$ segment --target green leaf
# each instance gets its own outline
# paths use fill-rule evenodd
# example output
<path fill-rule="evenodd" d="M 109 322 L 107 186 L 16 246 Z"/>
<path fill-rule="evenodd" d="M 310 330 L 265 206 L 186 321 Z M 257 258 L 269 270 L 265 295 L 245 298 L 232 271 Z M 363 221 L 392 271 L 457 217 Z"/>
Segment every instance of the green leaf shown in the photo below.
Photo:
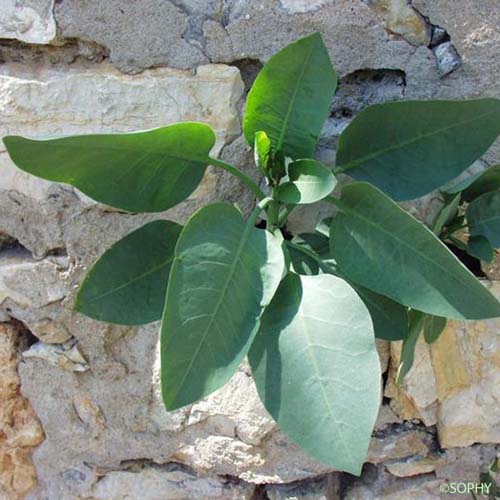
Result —
<path fill-rule="evenodd" d="M 251 221 L 246 224 L 238 210 L 227 204 L 214 204 L 200 210 L 189 220 L 178 241 L 168 287 L 161 334 L 162 388 L 164 402 L 168 410 L 173 410 L 196 401 L 224 385 L 234 373 L 248 350 L 259 326 L 260 317 L 264 307 L 269 303 L 277 288 L 284 270 L 284 258 L 279 241 L 266 231 L 256 229 Z"/>
<path fill-rule="evenodd" d="M 344 186 L 341 199 L 338 203 L 340 210 L 332 223 L 330 240 L 333 257 L 344 274 L 350 280 L 409 307 L 434 315 L 459 319 L 482 319 L 500 316 L 500 303 L 455 257 L 432 232 L 399 207 L 396 203 L 370 184 L 357 182 Z"/>
<path fill-rule="evenodd" d="M 452 199 L 447 200 L 440 210 L 435 219 L 433 223 L 432 228 L 433 233 L 439 236 L 445 226 L 452 222 L 456 215 L 457 215 L 460 203 L 460 194 L 457 194 L 451 198 Z"/>
<path fill-rule="evenodd" d="M 337 154 L 337 167 L 356 179 L 372 183 L 397 200 L 414 199 L 430 192 L 456 177 L 487 151 L 500 133 L 500 99 L 478 99 L 466 101 L 402 101 L 370 106 L 360 113 L 341 134 Z"/>
<path fill-rule="evenodd" d="M 386 297 L 354 283 L 347 279 L 331 257 L 329 239 L 321 233 L 306 233 L 294 238 L 288 246 L 294 272 L 303 275 L 316 275 L 322 272 L 330 273 L 344 279 L 355 290 L 370 312 L 376 337 L 381 339 L 393 341 L 405 339 L 408 335 L 407 308 Z M 317 259 L 301 251 L 298 247 L 302 248 L 309 252 L 317 253 L 317 257 L 322 259 L 324 265 L 320 266 Z"/>
<path fill-rule="evenodd" d="M 447 319 L 442 317 L 430 315 L 425 315 L 423 321 L 423 327 L 424 337 L 427 344 L 434 343 L 439 337 L 444 330 L 447 323 Z"/>
<path fill-rule="evenodd" d="M 409 334 L 408 330 L 407 308 L 396 302 L 386 297 L 354 283 L 350 283 L 369 310 L 372 319 L 375 335 L 379 339 L 390 341 L 404 340 Z"/>
<path fill-rule="evenodd" d="M 408 313 L 409 330 L 409 334 L 407 338 L 403 340 L 400 363 L 396 379 L 397 385 L 400 385 L 412 367 L 414 362 L 415 351 L 417 342 L 421 332 L 424 318 L 425 315 L 419 311 L 413 310 Z"/>
<path fill-rule="evenodd" d="M 274 150 L 283 150 L 287 156 L 296 159 L 312 157 L 315 150 L 317 140 L 327 117 L 336 86 L 337 78 L 320 34 L 316 33 L 287 46 L 268 61 L 257 77 L 248 96 L 243 126 L 245 136 L 249 144 L 253 147 L 255 132 L 265 131 L 269 137 Z"/>
<path fill-rule="evenodd" d="M 469 227 L 469 232 L 471 236 L 484 236 L 494 248 L 500 248 L 500 190 L 486 193 L 473 200 L 469 205 L 466 212 L 466 217 Z"/>
<path fill-rule="evenodd" d="M 316 160 L 307 159 L 293 162 L 288 167 L 288 171 L 289 181 L 279 186 L 277 192 L 278 200 L 284 203 L 293 204 L 304 204 L 317 202 L 329 195 L 336 185 L 336 180 L 330 169 L 329 169 Z"/>
<path fill-rule="evenodd" d="M 466 188 L 462 194 L 463 199 L 468 202 L 469 202 L 483 194 L 488 192 L 495 191 L 500 189 L 500 164 L 487 169 L 486 171 L 482 173 L 476 178 L 474 178 L 473 182 Z"/>
<path fill-rule="evenodd" d="M 254 160 L 256 165 L 264 176 L 268 175 L 271 157 L 271 143 L 266 133 L 262 131 L 255 132 L 254 155 Z"/>
<path fill-rule="evenodd" d="M 175 245 L 183 227 L 173 222 L 161 220 L 149 223 L 126 236 L 108 249 L 94 265 L 80 287 L 75 305 L 77 310 L 92 318 L 107 322 L 125 325 L 137 325 L 159 320 L 162 314 L 170 269 L 174 256 Z"/>
<path fill-rule="evenodd" d="M 186 122 L 147 131 L 122 134 L 88 135 L 46 140 L 34 140 L 16 136 L 4 137 L 4 143 L 12 159 L 17 166 L 28 173 L 48 180 L 71 184 L 98 202 L 133 212 L 159 212 L 174 206 L 189 196 L 199 184 L 210 161 L 209 154 L 215 142 L 215 134 L 207 124 Z"/>
<path fill-rule="evenodd" d="M 372 324 L 368 311 L 353 289 L 342 279 L 327 274 L 311 277 L 289 274 L 282 282 L 275 297 L 263 315 L 261 327 L 249 353 L 249 358 L 259 395 L 266 408 L 289 438 L 313 457 L 337 469 L 359 474 L 365 458 L 378 411 L 381 396 L 380 375 L 380 364 L 375 346 Z"/>
<path fill-rule="evenodd" d="M 478 259 L 489 263 L 493 261 L 495 254 L 494 250 L 487 239 L 481 236 L 475 236 L 473 237 L 469 237 L 466 250 L 470 255 Z"/>

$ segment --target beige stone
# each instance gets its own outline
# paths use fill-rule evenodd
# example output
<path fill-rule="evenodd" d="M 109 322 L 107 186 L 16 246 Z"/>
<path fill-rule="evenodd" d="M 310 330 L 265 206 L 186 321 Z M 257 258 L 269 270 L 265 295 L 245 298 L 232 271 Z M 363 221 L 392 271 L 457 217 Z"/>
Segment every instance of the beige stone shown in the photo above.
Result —
<path fill-rule="evenodd" d="M 21 498 L 36 485 L 36 476 L 32 461 L 33 448 L 43 441 L 44 435 L 38 420 L 30 404 L 20 393 L 20 383 L 17 373 L 17 365 L 19 357 L 19 351 L 23 346 L 22 333 L 20 329 L 8 324 L 0 324 L 0 466 L 0 483 L 10 499 Z"/>
<path fill-rule="evenodd" d="M 445 463 L 444 459 L 434 456 L 428 456 L 428 457 L 412 459 L 406 461 L 389 463 L 385 465 L 388 471 L 393 475 L 399 477 L 410 477 L 433 472 L 441 465 Z"/>
<path fill-rule="evenodd" d="M 416 430 L 410 430 L 395 434 L 390 434 L 383 438 L 374 437 L 371 442 L 367 457 L 367 461 L 371 463 L 377 464 L 388 461 L 410 457 L 416 455 L 424 457 L 429 453 L 429 448 L 426 442 L 429 438 L 424 432 Z"/>
<path fill-rule="evenodd" d="M 54 0 L 31 0 L 27 1 L 5 0 L 0 0 L 0 38 L 15 39 L 28 43 L 45 44 L 53 41 L 56 35 L 56 25 L 52 10 L 54 4 Z"/>
<path fill-rule="evenodd" d="M 368 0 L 368 2 L 374 9 L 377 13 L 383 17 L 386 23 L 386 27 L 389 32 L 402 37 L 413 45 L 420 45 L 429 46 L 431 35 L 431 30 L 429 25 L 420 13 L 413 8 L 408 0 Z"/>

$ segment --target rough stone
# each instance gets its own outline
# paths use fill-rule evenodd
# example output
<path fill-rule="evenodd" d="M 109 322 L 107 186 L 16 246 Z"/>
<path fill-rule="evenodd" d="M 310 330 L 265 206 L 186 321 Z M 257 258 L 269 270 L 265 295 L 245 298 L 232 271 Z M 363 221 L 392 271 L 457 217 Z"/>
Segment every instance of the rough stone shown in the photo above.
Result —
<path fill-rule="evenodd" d="M 26 348 L 22 328 L 7 324 L 0 324 L 0 472 L 0 498 L 3 490 L 7 499 L 14 499 L 21 498 L 36 485 L 36 476 L 31 457 L 34 448 L 43 441 L 44 435 L 38 420 L 29 402 L 22 395 L 20 391 L 20 381 L 16 371 L 20 352 Z"/>
<path fill-rule="evenodd" d="M 54 135 L 126 131 L 151 128 L 185 120 L 205 121 L 213 126 L 217 135 L 217 142 L 213 154 L 218 155 L 223 145 L 239 134 L 239 120 L 236 107 L 244 90 L 237 69 L 219 65 L 199 67 L 195 74 L 169 69 L 154 69 L 137 76 L 124 76 L 107 64 L 91 69 L 74 64 L 69 71 L 44 65 L 33 70 L 28 67 L 12 63 L 0 66 L 0 104 L 4 119 L 0 125 L 0 136 L 18 134 L 36 137 Z M 14 167 L 0 144 L 0 165 L 3 173 L 0 183 L 0 230 L 18 240 L 39 259 L 54 249 L 67 247 L 64 227 L 80 215 L 82 210 L 88 210 L 89 200 L 68 186 L 57 185 L 31 176 Z M 223 178 L 218 170 L 209 169 L 201 186 L 186 203 L 169 212 L 172 218 L 183 219 L 202 203 L 214 198 L 217 194 L 214 190 L 230 192 L 219 188 L 228 182 L 226 174 Z M 247 194 L 239 189 L 238 198 L 244 205 Z M 29 216 L 30 224 L 23 223 Z"/>
<path fill-rule="evenodd" d="M 137 472 L 121 471 L 110 472 L 97 482 L 92 489 L 90 496 L 97 500 L 121 500 L 125 498 L 155 500 L 178 500 L 191 498 L 201 499 L 232 500 L 250 500 L 255 487 L 251 485 L 237 484 L 232 483 L 228 480 L 224 481 L 211 478 L 198 478 L 192 473 L 182 470 L 176 470 L 174 465 L 171 470 L 148 466 Z"/>
<path fill-rule="evenodd" d="M 16 39 L 24 42 L 38 44 L 45 44 L 53 41 L 56 35 L 56 24 L 52 11 L 55 0 L 30 0 L 26 1 L 6 0 L 0 0 L 0 38 Z"/>
<path fill-rule="evenodd" d="M 77 38 L 95 42 L 108 48 L 110 52 L 110 60 L 124 72 L 132 72 L 161 65 L 167 65 L 183 69 L 191 68 L 209 61 L 200 48 L 188 42 L 183 36 L 189 26 L 189 15 L 171 2 L 164 0 L 149 0 L 138 3 L 119 0 L 111 0 L 103 3 L 98 0 L 82 2 L 75 0 L 66 0 L 55 5 L 55 15 L 60 35 L 67 38 Z"/>
<path fill-rule="evenodd" d="M 286 485 L 268 485 L 265 490 L 268 500 L 330 500 L 339 498 L 340 490 L 340 474 L 327 474 L 329 475 L 320 476 L 314 479 L 297 483 L 293 483 Z"/>
<path fill-rule="evenodd" d="M 422 341 L 417 344 L 415 364 L 401 387 L 397 388 L 394 382 L 399 356 L 399 349 L 397 345 L 393 345 L 389 383 L 386 389 L 386 396 L 392 398 L 391 405 L 402 419 L 420 419 L 428 425 L 436 423 L 441 446 L 445 448 L 461 446 L 469 446 L 475 443 L 500 443 L 500 411 L 496 402 L 500 397 L 499 389 L 500 385 L 500 346 L 498 338 L 498 320 L 493 319 L 476 322 L 463 322 L 449 321 L 446 328 L 437 341 L 429 346 Z M 500 297 L 500 286 L 498 282 L 486 284 L 496 296 Z"/>
<path fill-rule="evenodd" d="M 375 11 L 381 15 L 385 20 L 387 29 L 389 32 L 400 36 L 415 46 L 422 45 L 428 46 L 431 41 L 431 27 L 422 15 L 412 7 L 411 1 L 405 0 L 366 0 L 367 3 L 373 7 Z"/>

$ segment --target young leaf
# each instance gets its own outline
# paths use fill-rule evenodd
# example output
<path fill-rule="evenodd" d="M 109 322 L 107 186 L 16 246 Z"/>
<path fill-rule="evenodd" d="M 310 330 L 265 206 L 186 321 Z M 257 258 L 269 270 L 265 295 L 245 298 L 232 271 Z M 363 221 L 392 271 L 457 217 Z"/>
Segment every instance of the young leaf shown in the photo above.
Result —
<path fill-rule="evenodd" d="M 500 247 L 500 190 L 486 193 L 473 200 L 469 205 L 466 212 L 466 216 L 469 227 L 469 232 L 471 236 L 482 236 L 486 238 L 492 246 L 496 248 Z"/>
<path fill-rule="evenodd" d="M 336 86 L 337 78 L 320 34 L 316 33 L 287 46 L 268 61 L 257 77 L 248 96 L 243 126 L 245 137 L 252 148 L 256 131 L 265 131 L 269 137 L 274 150 L 283 150 L 287 156 L 295 159 L 312 157 L 315 149 L 317 140 L 327 117 Z"/>
<path fill-rule="evenodd" d="M 489 263 L 493 261 L 495 254 L 494 250 L 491 246 L 488 240 L 482 236 L 476 236 L 472 237 L 469 237 L 466 250 L 468 254 L 478 259 Z"/>
<path fill-rule="evenodd" d="M 94 319 L 124 325 L 137 325 L 159 320 L 162 314 L 170 269 L 174 256 L 175 245 L 183 227 L 173 222 L 161 220 L 149 223 L 131 233 L 116 243 L 102 255 L 88 274 L 80 287 L 75 305 L 77 310 Z"/>
<path fill-rule="evenodd" d="M 268 175 L 270 159 L 271 159 L 271 143 L 266 133 L 262 131 L 258 131 L 255 135 L 254 152 L 254 160 L 256 165 L 264 176 Z"/>
<path fill-rule="evenodd" d="M 282 184 L 278 187 L 277 195 L 280 202 L 291 204 L 302 204 L 313 203 L 319 201 L 330 194 L 336 185 L 336 180 L 330 169 L 329 169 L 316 160 L 308 159 L 293 162 L 288 167 L 288 171 L 289 181 Z"/>
<path fill-rule="evenodd" d="M 465 201 L 469 202 L 483 194 L 488 192 L 495 191 L 500 189 L 500 165 L 496 165 L 487 169 L 487 170 L 479 175 L 463 192 L 462 197 Z"/>
<path fill-rule="evenodd" d="M 416 346 L 419 337 L 422 329 L 423 322 L 425 315 L 419 311 L 413 310 L 408 313 L 409 334 L 407 338 L 403 340 L 400 363 L 397 374 L 396 382 L 399 386 L 403 381 L 405 377 L 413 366 Z"/>
<path fill-rule="evenodd" d="M 85 135 L 46 140 L 34 140 L 16 136 L 4 137 L 4 143 L 12 159 L 17 166 L 28 173 L 48 180 L 71 184 L 98 202 L 133 212 L 159 212 L 174 206 L 189 196 L 199 184 L 210 160 L 208 155 L 215 142 L 215 135 L 210 126 L 201 123 L 185 122 L 147 131 L 121 134 Z"/>
<path fill-rule="evenodd" d="M 340 212 L 332 222 L 330 239 L 332 254 L 342 272 L 350 280 L 409 307 L 434 315 L 459 319 L 482 319 L 500 316 L 500 303 L 455 257 L 433 233 L 407 213 L 379 190 L 367 183 L 354 182 L 343 187 L 342 200 L 338 202 Z"/>
<path fill-rule="evenodd" d="M 457 215 L 460 203 L 460 194 L 457 194 L 454 196 L 445 203 L 437 215 L 433 223 L 432 228 L 433 233 L 439 236 L 445 226 L 449 224 L 455 217 Z"/>
<path fill-rule="evenodd" d="M 423 323 L 423 327 L 424 337 L 427 344 L 430 344 L 436 341 L 444 330 L 446 326 L 447 322 L 446 318 L 430 315 L 424 315 Z"/>
<path fill-rule="evenodd" d="M 370 182 L 397 200 L 414 199 L 430 192 L 457 176 L 488 150 L 500 133 L 500 99 L 478 99 L 466 101 L 402 101 L 370 106 L 359 114 L 344 131 L 340 137 L 337 155 L 337 167 L 356 179 Z"/>
<path fill-rule="evenodd" d="M 274 298 L 262 317 L 261 326 L 249 353 L 249 358 L 259 395 L 266 408 L 289 438 L 312 456 L 337 469 L 359 474 L 365 458 L 379 406 L 381 394 L 380 377 L 380 364 L 375 346 L 372 324 L 368 311 L 353 289 L 342 279 L 327 274 L 311 277 L 301 277 L 290 273 L 282 282 Z"/>
<path fill-rule="evenodd" d="M 251 222 L 246 224 L 238 210 L 229 205 L 219 203 L 201 209 L 189 220 L 178 241 L 168 287 L 161 334 L 162 388 L 164 402 L 167 409 L 172 410 L 191 403 L 209 394 L 227 382 L 247 353 L 258 327 L 263 307 L 269 303 L 280 282 L 284 268 L 284 258 L 279 241 L 266 231 L 256 229 Z"/>

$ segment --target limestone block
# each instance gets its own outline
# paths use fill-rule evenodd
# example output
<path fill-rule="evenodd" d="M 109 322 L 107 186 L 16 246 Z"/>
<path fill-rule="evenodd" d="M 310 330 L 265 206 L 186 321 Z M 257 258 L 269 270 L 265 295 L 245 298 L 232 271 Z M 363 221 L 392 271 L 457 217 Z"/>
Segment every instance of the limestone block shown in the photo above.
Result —
<path fill-rule="evenodd" d="M 0 0 L 0 38 L 15 39 L 28 43 L 39 44 L 46 44 L 51 42 L 56 36 L 56 25 L 53 13 L 54 0 L 26 0 L 21 2 L 14 0 Z"/>
<path fill-rule="evenodd" d="M 473 322 L 449 321 L 445 330 L 437 341 L 429 346 L 420 340 L 417 346 L 415 364 L 401 387 L 397 388 L 394 383 L 396 369 L 399 357 L 397 345 L 393 346 L 389 384 L 386 388 L 386 396 L 392 398 L 391 404 L 398 414 L 405 419 L 418 418 L 428 425 L 437 424 L 439 440 L 442 447 L 470 446 L 474 443 L 500 443 L 500 409 L 497 402 L 500 398 L 500 344 L 499 335 L 500 323 L 498 319 Z M 500 298 L 500 284 L 496 281 L 486 284 L 496 296 Z"/>
<path fill-rule="evenodd" d="M 8 324 L 0 324 L 0 465 L 0 497 L 3 489 L 9 499 L 21 498 L 36 485 L 36 476 L 31 457 L 33 448 L 42 442 L 44 438 L 43 432 L 38 420 L 29 402 L 20 394 L 20 381 L 16 371 L 19 358 L 19 352 L 23 347 L 22 330 Z"/>

